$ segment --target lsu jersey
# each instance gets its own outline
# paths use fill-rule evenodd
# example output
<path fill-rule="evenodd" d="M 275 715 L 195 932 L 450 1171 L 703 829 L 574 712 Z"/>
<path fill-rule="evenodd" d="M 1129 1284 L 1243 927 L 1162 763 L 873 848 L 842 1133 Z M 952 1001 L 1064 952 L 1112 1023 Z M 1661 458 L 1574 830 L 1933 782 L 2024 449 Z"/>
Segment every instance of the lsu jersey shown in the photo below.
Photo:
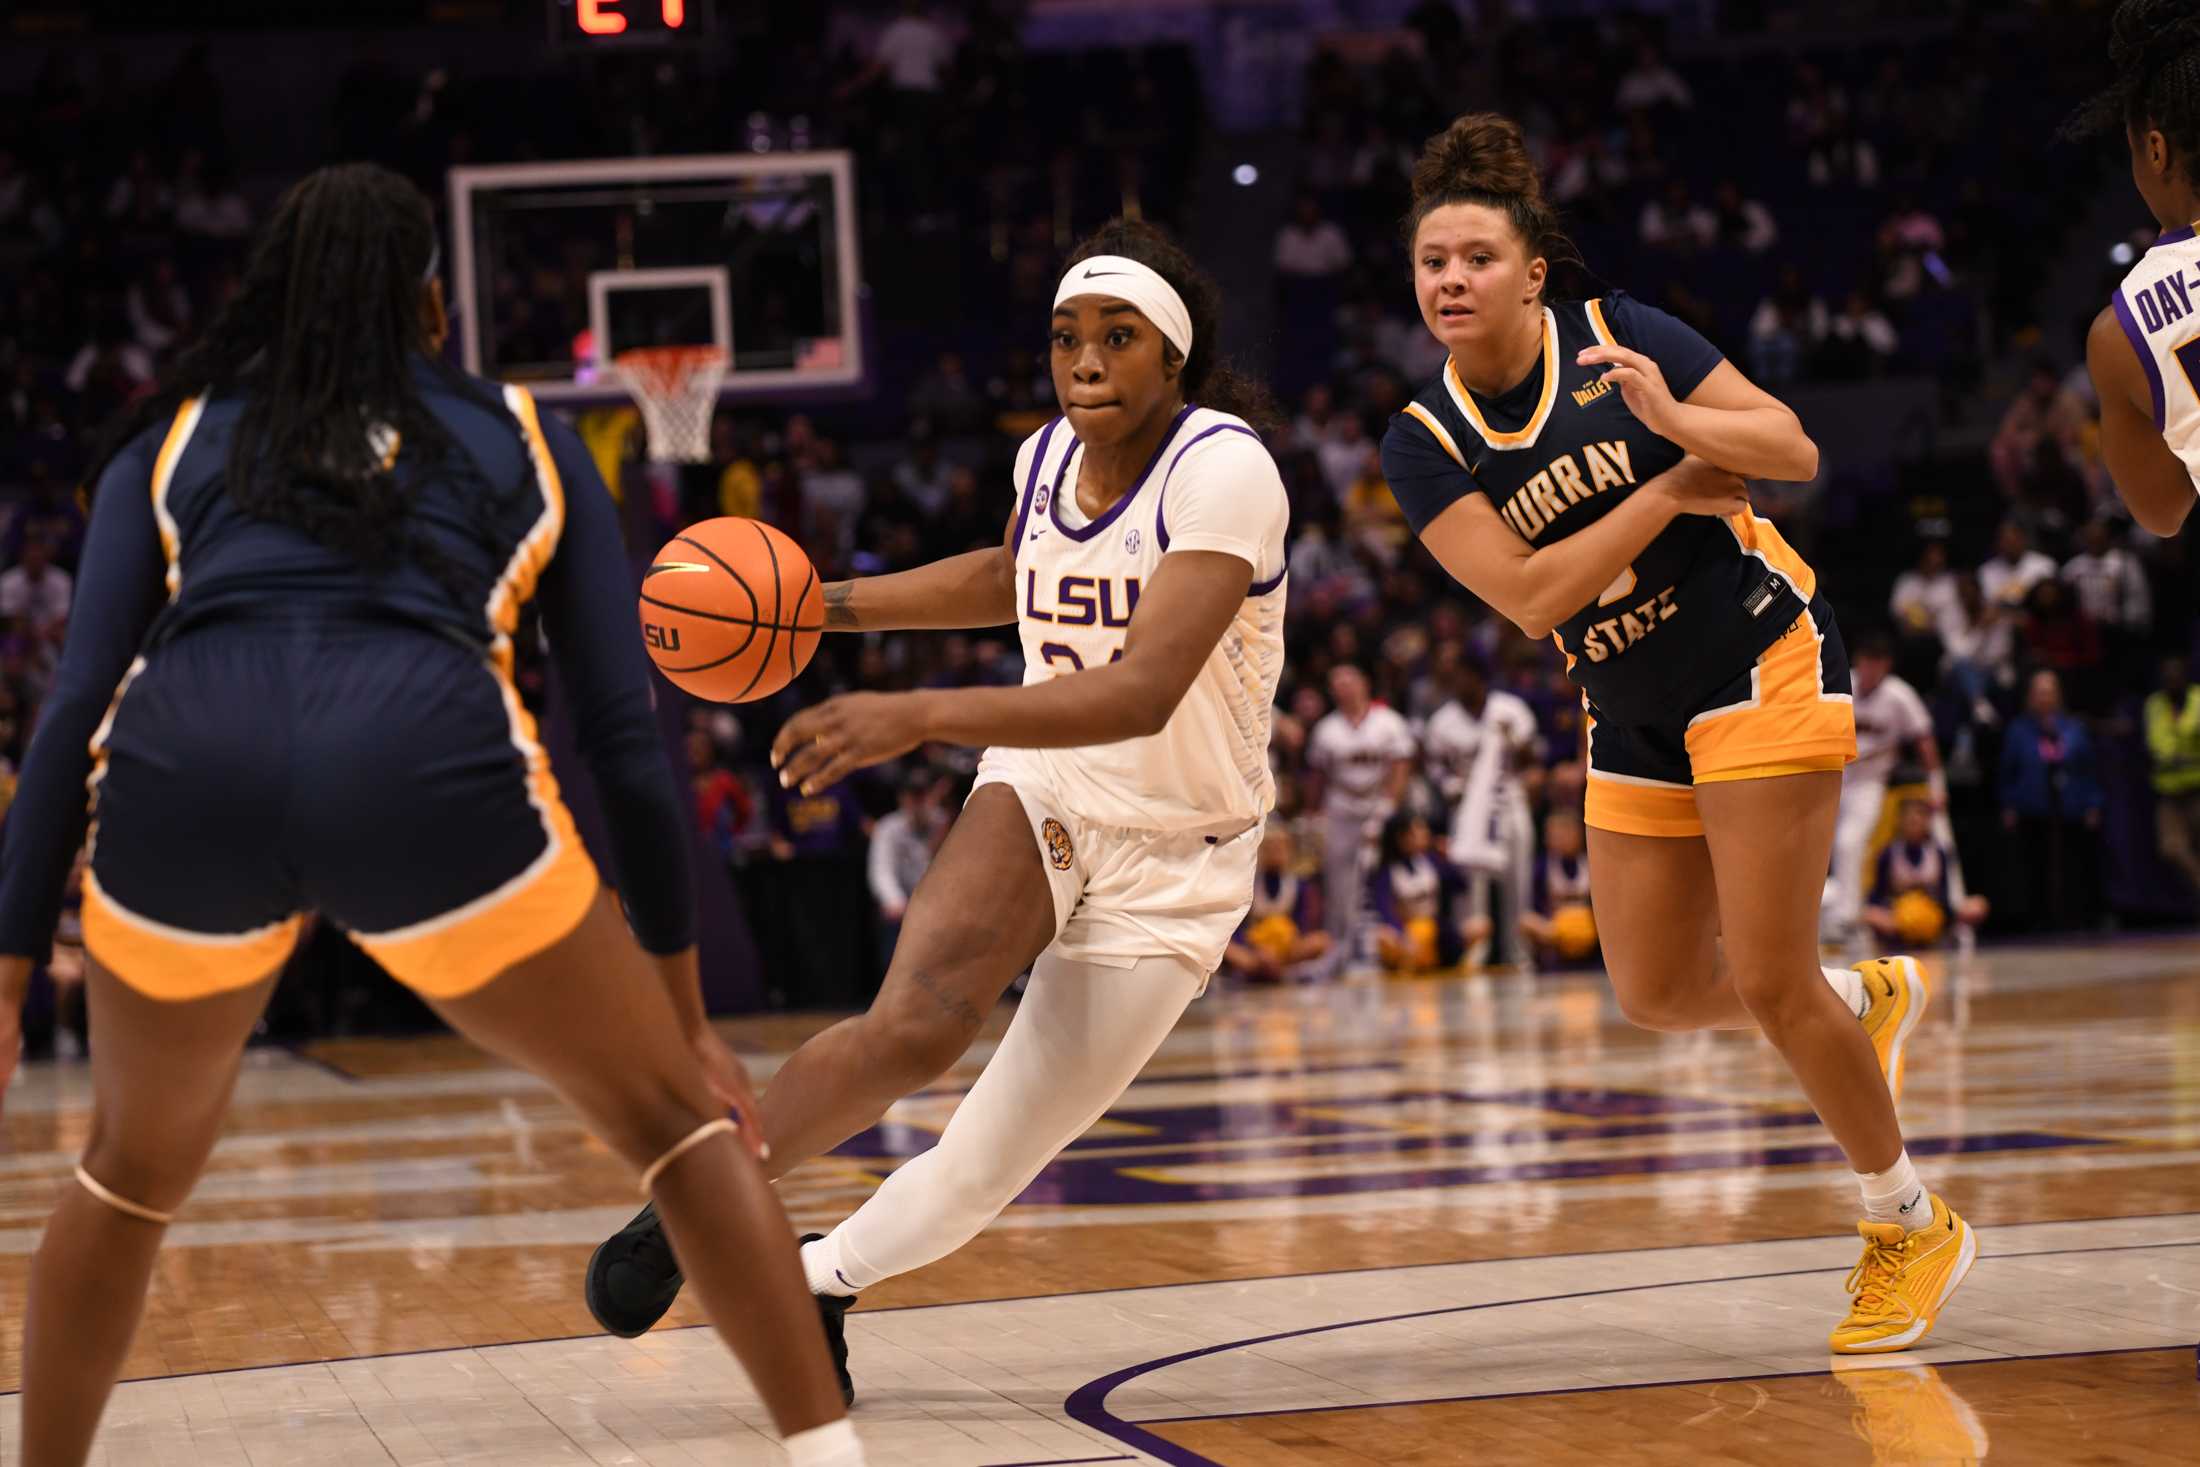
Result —
<path fill-rule="evenodd" d="M 1418 534 L 1466 494 L 1482 493 L 1506 526 L 1532 547 L 1545 546 L 1595 523 L 1636 490 L 1679 462 L 1685 451 L 1641 424 L 1599 366 L 1577 366 L 1576 355 L 1594 344 L 1626 346 L 1657 361 L 1675 398 L 1685 400 L 1723 360 L 1719 351 L 1679 320 L 1617 293 L 1609 298 L 1544 306 L 1542 353 L 1525 379 L 1497 397 L 1486 397 L 1465 386 L 1451 362 L 1394 418 L 1383 442 L 1384 475 Z M 1815 574 L 1767 521 L 1746 510 L 1725 518 L 1679 515 L 1595 599 L 1565 619 L 1553 632 L 1575 680 L 1601 719 L 1620 724 L 1651 723 L 1696 703 L 1744 671 L 1800 618 L 1816 589 Z"/>
<path fill-rule="evenodd" d="M 1247 597 L 1162 730 L 1152 736 L 1082 747 L 1017 751 L 1017 762 L 1035 766 L 1068 811 L 1091 823 L 1133 830 L 1237 833 L 1263 820 L 1274 799 L 1268 752 L 1272 710 L 1283 666 L 1288 503 L 1279 470 L 1253 430 L 1241 418 L 1189 406 L 1180 413 L 1137 482 L 1099 516 L 1087 517 L 1076 503 L 1082 448 L 1065 419 L 1056 418 L 1025 441 L 1016 459 L 1020 499 L 1012 529 L 1018 623 L 1027 684 L 1097 668 L 1119 659 L 1142 592 L 1171 551 L 1196 550 L 1233 554 L 1253 567 Z"/>
<path fill-rule="evenodd" d="M 2112 307 L 2148 379 L 2155 427 L 2196 480 L 2200 482 L 2200 387 L 2196 387 L 2196 374 L 2200 374 L 2200 241 L 2190 226 L 2164 234 L 2135 264 L 2113 296 Z"/>
<path fill-rule="evenodd" d="M 1523 699 L 1503 689 L 1490 689 L 1479 714 L 1472 713 L 1456 698 L 1449 700 L 1429 718 L 1421 740 L 1430 772 L 1447 805 L 1464 798 L 1475 766 L 1483 752 L 1486 739 L 1495 738 L 1502 748 L 1491 792 L 1494 803 L 1515 803 L 1525 799 L 1516 768 L 1518 752 L 1534 745 L 1539 735 L 1534 713 Z"/>

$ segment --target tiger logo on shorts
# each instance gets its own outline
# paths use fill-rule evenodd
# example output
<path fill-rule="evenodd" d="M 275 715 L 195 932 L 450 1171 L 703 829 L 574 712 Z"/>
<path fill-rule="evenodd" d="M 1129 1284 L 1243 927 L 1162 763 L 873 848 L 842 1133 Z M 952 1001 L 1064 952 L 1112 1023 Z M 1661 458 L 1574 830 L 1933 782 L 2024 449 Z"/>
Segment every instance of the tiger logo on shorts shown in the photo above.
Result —
<path fill-rule="evenodd" d="M 1059 820 L 1049 817 L 1042 823 L 1041 834 L 1049 860 L 1056 869 L 1066 871 L 1070 869 L 1074 858 L 1074 851 L 1068 832 Z"/>

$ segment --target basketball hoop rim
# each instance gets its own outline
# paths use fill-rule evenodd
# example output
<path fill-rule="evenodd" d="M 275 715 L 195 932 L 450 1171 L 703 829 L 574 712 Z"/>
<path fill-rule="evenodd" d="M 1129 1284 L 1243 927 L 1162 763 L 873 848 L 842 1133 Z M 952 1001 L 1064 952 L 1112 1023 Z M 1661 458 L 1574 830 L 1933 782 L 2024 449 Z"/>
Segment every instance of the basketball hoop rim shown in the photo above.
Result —
<path fill-rule="evenodd" d="M 616 370 L 637 380 L 637 385 L 659 392 L 677 391 L 694 373 L 730 367 L 730 355 L 723 347 L 707 345 L 656 346 L 631 348 L 615 354 L 611 362 Z"/>

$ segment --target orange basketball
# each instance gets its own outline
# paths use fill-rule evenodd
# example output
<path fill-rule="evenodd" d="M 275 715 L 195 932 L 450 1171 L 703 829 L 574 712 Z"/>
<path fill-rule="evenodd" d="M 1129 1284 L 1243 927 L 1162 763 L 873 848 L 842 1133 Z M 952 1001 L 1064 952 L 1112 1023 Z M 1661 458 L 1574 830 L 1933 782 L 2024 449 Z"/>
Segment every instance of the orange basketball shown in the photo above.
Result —
<path fill-rule="evenodd" d="M 815 651 L 823 625 L 822 590 L 814 568 L 803 550 L 780 531 L 752 519 L 725 517 L 698 522 L 666 544 L 645 573 L 638 607 L 645 647 L 660 672 L 681 689 L 706 700 L 735 703 L 765 698 L 785 687 L 805 667 Z"/>

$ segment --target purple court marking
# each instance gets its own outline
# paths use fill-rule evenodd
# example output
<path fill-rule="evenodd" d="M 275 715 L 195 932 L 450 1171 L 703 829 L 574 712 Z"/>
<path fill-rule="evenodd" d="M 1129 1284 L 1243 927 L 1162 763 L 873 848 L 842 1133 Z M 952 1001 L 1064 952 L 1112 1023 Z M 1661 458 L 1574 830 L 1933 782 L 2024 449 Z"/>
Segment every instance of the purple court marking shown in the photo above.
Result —
<path fill-rule="evenodd" d="M 1305 1412 L 1323 1407 L 1163 1418 L 1133 1423 L 1108 1411 L 1105 1398 L 1116 1388 L 1138 1377 L 1193 1360 L 1279 1341 L 1366 1326 L 1479 1311 L 1666 1289 L 1841 1272 L 1837 1267 L 1784 1270 L 1588 1290 L 1410 1312 L 1283 1331 L 1192 1350 L 1126 1367 L 1081 1386 L 1065 1400 L 1064 1413 L 1072 1420 L 1174 1467 L 1225 1467 L 1217 1462 L 1145 1430 L 1146 1425 Z M 2180 1242 L 2040 1250 L 1981 1256 L 1979 1261 L 2200 1247 L 2193 1239 Z M 1721 1378 L 1705 1377 L 1690 1381 L 1657 1381 L 1618 1386 L 1493 1393 L 1487 1398 L 1641 1388 L 1649 1386 L 1698 1383 Z M 1470 1395 L 1419 1402 L 1375 1402 L 1327 1409 L 1378 1409 L 1392 1405 L 1434 1404 L 1485 1398 Z M 2071 1354 L 2115 1354 L 2174 1347 L 2150 1346 L 2125 1350 L 2090 1352 L 2046 1352 L 2037 1356 L 1997 1357 L 2015 1359 L 2053 1358 Z M 1778 1378 L 1770 1374 L 1731 1379 Z M 1812 1376 L 1823 1372 L 1790 1372 Z"/>
<path fill-rule="evenodd" d="M 1043 1461 L 1035 1461 L 999 1464 L 989 1464 L 989 1467 L 1077 1467 L 1077 1464 L 1086 1464 L 1134 1460 L 1125 1453 L 1106 1456 L 1088 1457 L 1072 1459 L 1047 1459 Z"/>

